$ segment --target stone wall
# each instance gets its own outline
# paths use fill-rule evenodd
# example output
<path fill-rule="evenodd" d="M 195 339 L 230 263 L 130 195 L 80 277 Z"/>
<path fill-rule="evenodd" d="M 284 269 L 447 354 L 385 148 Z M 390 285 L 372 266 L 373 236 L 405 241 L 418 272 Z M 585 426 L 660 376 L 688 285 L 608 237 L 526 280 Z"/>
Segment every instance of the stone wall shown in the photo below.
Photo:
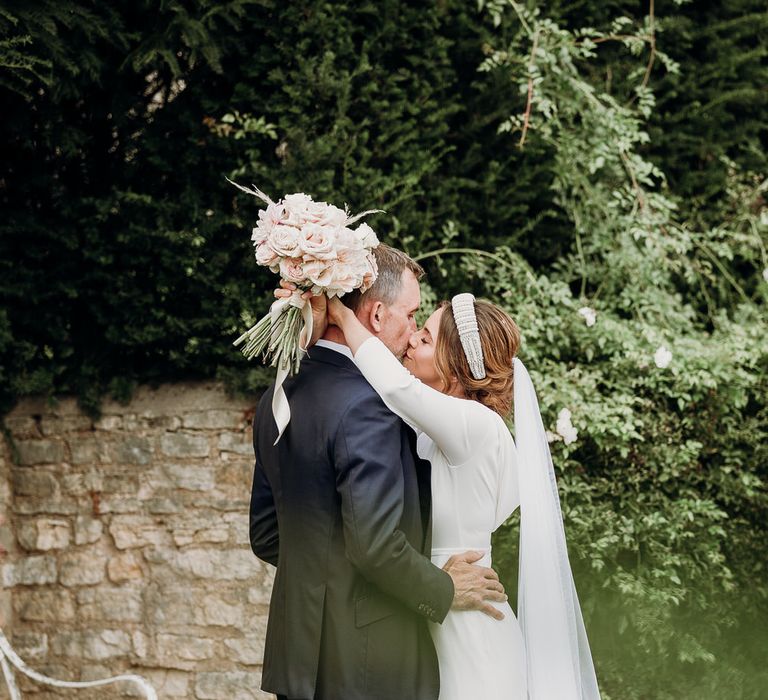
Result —
<path fill-rule="evenodd" d="M 6 437 L 0 446 L 0 541 L 2 548 L 0 622 L 15 649 L 35 670 L 65 680 L 95 679 L 123 672 L 139 673 L 151 680 L 161 698 L 193 698 L 199 700 L 232 700 L 273 697 L 259 691 L 265 624 L 273 571 L 253 556 L 248 545 L 248 510 L 252 469 L 251 422 L 256 400 L 229 399 L 217 383 L 195 383 L 140 389 L 128 405 L 105 402 L 101 419 L 95 422 L 80 412 L 72 398 L 51 406 L 40 400 L 24 400 L 5 417 Z M 100 698 L 138 695 L 127 683 L 94 690 L 58 690 L 20 679 L 25 698 Z"/>

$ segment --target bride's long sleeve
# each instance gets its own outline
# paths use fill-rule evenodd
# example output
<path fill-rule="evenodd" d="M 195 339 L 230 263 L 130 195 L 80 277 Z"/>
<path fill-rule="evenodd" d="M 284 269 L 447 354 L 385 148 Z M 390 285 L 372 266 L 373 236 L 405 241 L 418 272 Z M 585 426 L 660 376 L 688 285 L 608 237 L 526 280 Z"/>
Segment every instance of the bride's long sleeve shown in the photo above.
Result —
<path fill-rule="evenodd" d="M 408 423 L 427 434 L 444 454 L 451 465 L 460 466 L 470 459 L 484 443 L 484 439 L 497 425 L 501 419 L 489 409 L 476 402 L 446 395 L 424 384 L 407 370 L 377 338 L 370 338 L 359 347 L 355 355 L 355 362 L 366 379 L 370 383 L 390 409 Z"/>

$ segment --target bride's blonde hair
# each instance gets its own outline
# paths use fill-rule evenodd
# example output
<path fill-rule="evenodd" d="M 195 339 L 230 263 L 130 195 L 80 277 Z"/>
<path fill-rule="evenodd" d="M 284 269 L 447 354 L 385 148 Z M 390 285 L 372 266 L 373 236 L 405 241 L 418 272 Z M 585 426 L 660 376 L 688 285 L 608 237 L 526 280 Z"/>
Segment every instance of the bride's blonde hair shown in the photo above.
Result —
<path fill-rule="evenodd" d="M 467 398 L 476 400 L 505 417 L 510 414 L 513 403 L 513 361 L 520 347 L 520 331 L 514 320 L 503 309 L 488 301 L 479 299 L 474 302 L 486 373 L 484 379 L 475 379 L 472 375 L 459 336 L 450 302 L 444 300 L 439 307 L 443 309 L 436 342 L 434 359 L 437 372 L 447 388 L 456 377 Z"/>

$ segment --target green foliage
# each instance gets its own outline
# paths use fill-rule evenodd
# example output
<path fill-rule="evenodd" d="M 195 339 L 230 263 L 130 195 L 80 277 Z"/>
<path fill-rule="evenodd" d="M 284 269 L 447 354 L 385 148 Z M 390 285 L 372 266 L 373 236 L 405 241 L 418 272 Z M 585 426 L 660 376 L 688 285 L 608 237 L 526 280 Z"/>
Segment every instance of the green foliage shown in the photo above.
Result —
<path fill-rule="evenodd" d="M 641 150 L 664 171 L 688 220 L 695 211 L 711 226 L 719 223 L 717 205 L 728 186 L 730 163 L 738 163 L 740 170 L 765 174 L 768 169 L 768 125 L 765 118 L 768 95 L 762 87 L 768 83 L 768 46 L 761 39 L 768 24 L 768 14 L 762 0 L 733 0 L 702 3 L 685 0 L 662 4 L 642 3 L 614 0 L 600 4 L 587 0 L 551 1 L 546 4 L 547 15 L 564 26 L 602 28 L 589 34 L 597 40 L 595 58 L 581 67 L 592 83 L 621 101 L 637 100 L 636 88 L 647 77 L 654 105 L 646 121 L 650 140 Z M 631 37 L 635 37 L 612 42 L 610 36 Z M 680 70 L 666 70 L 670 61 Z"/>
<path fill-rule="evenodd" d="M 217 41 L 208 33 L 209 46 L 230 47 L 235 43 L 232 20 L 243 14 L 248 2 L 212 3 L 193 4 L 199 21 L 185 28 L 186 13 L 175 3 L 164 4 L 159 13 L 151 2 L 119 15 L 99 4 L 97 15 L 67 12 L 67 23 L 52 11 L 44 23 L 51 42 L 40 41 L 54 67 L 50 87 L 23 94 L 6 94 L 7 126 L 3 133 L 6 170 L 0 186 L 5 215 L 0 224 L 0 296 L 11 326 L 0 347 L 0 362 L 9 381 L 2 386 L 2 403 L 7 406 L 15 396 L 30 393 L 76 392 L 85 408 L 95 413 L 105 390 L 122 396 L 135 383 L 198 376 L 231 376 L 238 367 L 245 387 L 263 386 L 269 377 L 240 360 L 230 344 L 251 310 L 263 306 L 269 277 L 254 270 L 246 236 L 233 235 L 232 197 L 221 177 L 232 164 L 225 148 L 210 148 L 211 142 L 220 143 L 204 123 L 210 101 L 225 102 L 207 82 L 219 67 L 200 35 L 200 26 L 221 32 Z M 151 24 L 175 49 L 172 63 L 137 26 Z M 17 11 L 21 30 L 33 35 L 43 10 Z M 108 32 L 110 45 L 99 43 Z"/>
<path fill-rule="evenodd" d="M 768 14 L 764 3 L 754 0 L 736 0 L 711 4 L 693 2 L 683 7 L 680 15 L 665 19 L 663 41 L 673 59 L 688 62 L 688 69 L 664 76 L 656 88 L 657 104 L 649 130 L 655 159 L 662 160 L 671 185 L 683 201 L 683 205 L 698 209 L 710 226 L 720 223 L 717 210 L 707 212 L 729 186 L 731 165 L 735 161 L 743 171 L 765 174 L 768 169 L 768 126 L 765 116 L 768 105 L 768 93 L 761 87 L 768 84 L 768 47 L 762 38 L 768 29 Z"/>
<path fill-rule="evenodd" d="M 535 11 L 510 3 L 517 33 L 503 51 L 491 51 L 482 68 L 502 71 L 530 95 L 525 116 L 512 115 L 500 129 L 548 142 L 554 151 L 556 201 L 573 224 L 574 244 L 544 278 L 514 274 L 523 261 L 502 267 L 484 257 L 465 258 L 458 278 L 473 279 L 478 292 L 504 301 L 524 331 L 524 359 L 530 363 L 551 426 L 559 409 L 569 407 L 580 436 L 576 444 L 554 444 L 572 553 L 581 569 L 582 597 L 587 599 L 595 654 L 605 662 L 602 675 L 606 696 L 626 698 L 731 697 L 722 679 L 728 674 L 742 697 L 757 697 L 765 672 L 728 633 L 730 627 L 744 629 L 752 613 L 767 610 L 768 590 L 762 575 L 768 562 L 762 542 L 768 499 L 768 473 L 764 452 L 755 459 L 755 439 L 767 431 L 765 398 L 768 394 L 764 272 L 768 217 L 760 196 L 768 184 L 730 165 L 727 189 L 717 204 L 723 215 L 718 225 L 702 230 L 680 218 L 680 200 L 667 186 L 663 172 L 639 152 L 649 137 L 642 127 L 654 99 L 642 82 L 640 100 L 622 104 L 585 78 L 584 61 L 594 58 L 594 29 L 568 31 Z M 497 545 L 508 553 L 514 550 L 515 528 L 498 534 Z M 654 355 L 662 345 L 672 351 L 670 366 L 657 366 Z M 622 42 L 631 50 L 644 39 L 643 27 Z M 596 309 L 597 322 L 588 327 L 578 309 Z"/>
<path fill-rule="evenodd" d="M 0 10 L 0 88 L 10 91 L 31 101 L 35 92 L 50 90 L 60 95 L 68 89 L 70 78 L 82 77 L 90 81 L 99 79 L 98 65 L 103 59 L 101 54 L 110 42 L 118 48 L 125 45 L 125 38 L 121 31 L 121 22 L 116 12 L 93 2 L 83 2 L 43 0 L 31 2 L 8 0 Z"/>
<path fill-rule="evenodd" d="M 767 612 L 765 533 L 767 518 L 768 359 L 765 347 L 768 288 L 766 161 L 764 7 L 753 0 L 709 4 L 676 2 L 655 10 L 622 0 L 533 3 L 429 3 L 245 0 L 115 4 L 68 0 L 62 3 L 5 3 L 0 13 L 0 95 L 3 101 L 0 244 L 0 406 L 5 409 L 20 395 L 74 393 L 94 414 L 105 391 L 126 399 L 137 383 L 214 376 L 241 390 L 254 391 L 270 382 L 270 371 L 244 360 L 230 343 L 267 308 L 274 279 L 253 262 L 249 233 L 258 208 L 224 181 L 224 175 L 256 184 L 273 197 L 298 190 L 357 210 L 383 208 L 388 214 L 370 220 L 383 239 L 421 257 L 430 272 L 424 305 L 465 288 L 506 305 L 524 331 L 523 357 L 537 386 L 545 422 L 553 432 L 558 411 L 569 407 L 579 439 L 552 443 L 575 574 L 605 699 L 758 698 L 768 679 L 758 652 L 766 642 L 764 629 L 750 635 L 748 624 Z M 514 520 L 496 535 L 495 558 L 513 589 L 517 533 Z M 668 368 L 657 367 L 653 356 L 662 345 L 673 354 Z M 579 312 L 587 306 L 598 314 L 592 327 Z"/>

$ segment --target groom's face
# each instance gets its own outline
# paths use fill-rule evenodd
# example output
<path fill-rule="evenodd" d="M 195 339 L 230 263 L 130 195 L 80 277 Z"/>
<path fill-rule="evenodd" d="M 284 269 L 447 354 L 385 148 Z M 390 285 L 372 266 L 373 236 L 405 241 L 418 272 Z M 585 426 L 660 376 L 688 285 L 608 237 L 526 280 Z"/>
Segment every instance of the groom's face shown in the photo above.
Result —
<path fill-rule="evenodd" d="M 381 330 L 377 333 L 378 337 L 398 359 L 402 359 L 408 347 L 410 337 L 417 330 L 415 316 L 420 304 L 420 292 L 418 280 L 412 272 L 406 269 L 403 273 L 400 293 L 391 305 L 381 307 Z"/>

